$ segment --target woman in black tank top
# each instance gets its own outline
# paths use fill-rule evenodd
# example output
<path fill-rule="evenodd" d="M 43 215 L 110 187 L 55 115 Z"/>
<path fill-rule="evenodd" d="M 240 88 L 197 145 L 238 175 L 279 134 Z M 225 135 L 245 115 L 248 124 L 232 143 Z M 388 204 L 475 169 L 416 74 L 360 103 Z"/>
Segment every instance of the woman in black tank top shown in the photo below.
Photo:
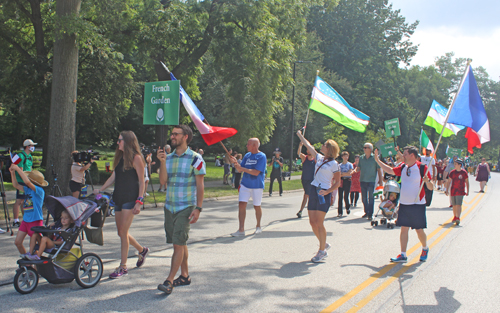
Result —
<path fill-rule="evenodd" d="M 121 240 L 121 261 L 120 266 L 108 277 L 112 278 L 119 278 L 128 274 L 127 266 L 126 265 L 129 247 L 129 243 L 135 247 L 139 253 L 139 259 L 136 264 L 137 268 L 143 265 L 149 249 L 141 245 L 128 233 L 135 214 L 139 214 L 141 209 L 145 184 L 144 177 L 145 162 L 140 150 L 139 144 L 135 135 L 132 131 L 124 131 L 120 133 L 113 163 L 115 167 L 112 174 L 102 187 L 93 193 L 97 194 L 109 187 L 114 183 L 115 187 L 113 194 L 113 199 L 115 203 L 115 220 L 119 236 Z"/>

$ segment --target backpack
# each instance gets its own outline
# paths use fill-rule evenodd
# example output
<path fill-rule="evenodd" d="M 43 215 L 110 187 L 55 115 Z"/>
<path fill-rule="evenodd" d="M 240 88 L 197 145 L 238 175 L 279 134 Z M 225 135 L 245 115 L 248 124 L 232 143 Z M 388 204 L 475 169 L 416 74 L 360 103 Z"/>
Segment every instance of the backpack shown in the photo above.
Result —
<path fill-rule="evenodd" d="M 429 190 L 426 186 L 426 185 L 424 182 L 423 187 L 425 192 L 426 206 L 427 207 L 431 205 L 433 194 L 433 190 Z M 422 163 L 420 163 L 420 175 L 422 180 L 425 174 L 425 167 L 426 165 Z M 403 163 L 401 170 L 402 170 L 405 168 L 406 164 Z M 401 185 L 401 182 L 400 183 Z"/>

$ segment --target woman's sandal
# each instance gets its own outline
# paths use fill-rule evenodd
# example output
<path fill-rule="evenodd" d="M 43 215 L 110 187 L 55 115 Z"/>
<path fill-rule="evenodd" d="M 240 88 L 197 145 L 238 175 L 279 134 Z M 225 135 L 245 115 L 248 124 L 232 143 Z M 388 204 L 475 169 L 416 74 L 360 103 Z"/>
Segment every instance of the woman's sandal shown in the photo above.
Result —
<path fill-rule="evenodd" d="M 175 287 L 179 286 L 183 286 L 190 285 L 191 283 L 190 277 L 188 274 L 188 277 L 185 277 L 181 275 L 178 278 L 173 281 L 173 286 Z"/>

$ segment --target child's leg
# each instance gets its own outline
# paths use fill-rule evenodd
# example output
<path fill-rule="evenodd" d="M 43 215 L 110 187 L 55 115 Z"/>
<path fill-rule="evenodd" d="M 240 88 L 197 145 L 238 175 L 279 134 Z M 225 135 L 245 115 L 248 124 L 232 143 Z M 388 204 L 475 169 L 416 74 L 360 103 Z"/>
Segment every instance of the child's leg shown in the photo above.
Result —
<path fill-rule="evenodd" d="M 26 252 L 26 251 L 23 245 L 23 242 L 27 234 L 27 233 L 22 231 L 18 231 L 17 235 L 15 239 L 15 244 L 20 254 L 25 254 Z"/>
<path fill-rule="evenodd" d="M 40 244 L 41 240 L 41 238 L 40 234 L 36 233 L 35 233 L 31 236 L 30 243 L 30 248 L 29 252 L 30 254 L 33 253 L 34 250 L 37 242 Z"/>
<path fill-rule="evenodd" d="M 41 240 L 38 252 L 37 253 L 38 256 L 41 257 L 45 249 L 50 249 L 55 247 L 55 245 L 53 241 L 48 237 L 43 237 Z"/>

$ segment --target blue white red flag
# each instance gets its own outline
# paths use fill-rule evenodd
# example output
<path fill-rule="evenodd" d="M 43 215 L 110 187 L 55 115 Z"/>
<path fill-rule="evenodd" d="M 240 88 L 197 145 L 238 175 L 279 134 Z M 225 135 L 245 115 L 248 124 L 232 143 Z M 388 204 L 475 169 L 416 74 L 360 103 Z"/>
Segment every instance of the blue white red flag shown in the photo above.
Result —
<path fill-rule="evenodd" d="M 483 104 L 471 66 L 469 65 L 462 83 L 457 93 L 456 98 L 449 114 L 448 123 L 452 123 L 465 126 L 470 128 L 477 134 L 480 143 L 490 142 L 490 130 L 488 118 Z M 468 132 L 471 136 L 474 133 Z"/>
<path fill-rule="evenodd" d="M 203 166 L 203 162 L 202 159 L 196 156 L 195 156 L 194 160 L 193 158 L 192 166 L 199 171 L 200 170 L 201 170 Z"/>
<path fill-rule="evenodd" d="M 17 154 L 13 155 L 12 156 L 12 152 L 10 152 L 10 156 L 12 163 L 18 165 L 22 160 Z"/>

